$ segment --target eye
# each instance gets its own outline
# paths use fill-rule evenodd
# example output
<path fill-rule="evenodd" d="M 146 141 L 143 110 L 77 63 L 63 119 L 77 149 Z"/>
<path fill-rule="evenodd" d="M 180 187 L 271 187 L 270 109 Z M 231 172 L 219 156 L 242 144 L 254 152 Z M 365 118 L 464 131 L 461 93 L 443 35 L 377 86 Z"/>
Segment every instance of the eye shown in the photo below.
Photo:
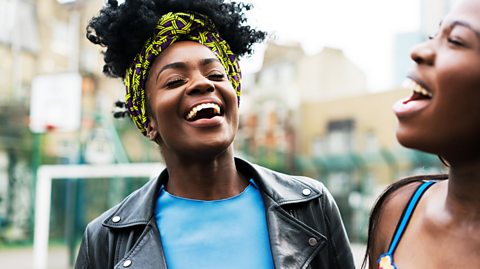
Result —
<path fill-rule="evenodd" d="M 184 84 L 185 82 L 185 80 L 180 78 L 173 78 L 175 79 L 168 80 L 165 85 L 166 85 L 166 87 L 171 89 L 174 88 L 178 87 Z"/>
<path fill-rule="evenodd" d="M 222 73 L 211 73 L 213 74 L 209 74 L 208 77 L 210 80 L 217 81 L 222 81 L 225 77 L 226 76 Z"/>
<path fill-rule="evenodd" d="M 446 35 L 446 39 L 449 45 L 450 46 L 454 48 L 471 48 L 474 43 L 475 45 L 475 43 L 477 39 L 473 32 L 470 28 L 460 25 L 455 25 L 457 26 L 452 26 L 452 28 L 450 32 Z"/>
<path fill-rule="evenodd" d="M 462 47 L 464 46 L 464 43 L 460 40 L 456 38 L 452 38 L 451 37 L 447 38 L 447 41 L 451 44 L 455 46 L 459 46 Z"/>

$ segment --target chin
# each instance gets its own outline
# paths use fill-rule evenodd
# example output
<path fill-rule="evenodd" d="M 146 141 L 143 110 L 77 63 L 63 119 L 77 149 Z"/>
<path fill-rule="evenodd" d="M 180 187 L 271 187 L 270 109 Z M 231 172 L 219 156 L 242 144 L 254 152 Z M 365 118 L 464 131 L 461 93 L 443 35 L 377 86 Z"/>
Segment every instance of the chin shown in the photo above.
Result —
<path fill-rule="evenodd" d="M 212 155 L 220 154 L 226 151 L 230 148 L 233 148 L 233 141 L 231 140 L 221 140 L 214 139 L 210 140 L 204 140 L 200 145 L 200 143 L 196 145 L 192 145 L 193 150 L 198 152 L 201 154 L 210 154 L 208 155 L 214 154 Z"/>
<path fill-rule="evenodd" d="M 419 136 L 408 135 L 404 133 L 397 131 L 396 137 L 400 145 L 407 148 L 421 151 L 432 154 L 439 154 L 433 150 L 433 144 L 432 146 L 429 139 L 425 139 Z"/>
<path fill-rule="evenodd" d="M 421 136 L 417 133 L 413 132 L 407 128 L 403 127 L 402 127 L 401 123 L 396 130 L 396 136 L 397 140 L 402 146 L 413 149 L 418 149 L 420 148 L 418 147 L 422 145 L 422 140 Z"/>

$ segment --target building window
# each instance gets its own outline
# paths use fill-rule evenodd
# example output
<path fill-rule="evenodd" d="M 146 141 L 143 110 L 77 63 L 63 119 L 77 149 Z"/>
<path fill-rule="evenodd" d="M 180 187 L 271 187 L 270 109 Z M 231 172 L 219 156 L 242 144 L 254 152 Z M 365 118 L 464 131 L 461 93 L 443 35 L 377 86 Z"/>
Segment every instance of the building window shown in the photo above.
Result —
<path fill-rule="evenodd" d="M 10 44 L 14 47 L 18 47 L 29 51 L 36 52 L 39 48 L 38 31 L 36 18 L 35 5 L 32 1 L 20 0 L 0 0 L 0 42 Z"/>
<path fill-rule="evenodd" d="M 328 153 L 334 155 L 339 155 L 349 153 L 353 151 L 353 147 L 354 143 L 353 144 L 354 128 L 354 121 L 351 119 L 342 120 L 332 121 L 329 122 L 327 128 Z"/>

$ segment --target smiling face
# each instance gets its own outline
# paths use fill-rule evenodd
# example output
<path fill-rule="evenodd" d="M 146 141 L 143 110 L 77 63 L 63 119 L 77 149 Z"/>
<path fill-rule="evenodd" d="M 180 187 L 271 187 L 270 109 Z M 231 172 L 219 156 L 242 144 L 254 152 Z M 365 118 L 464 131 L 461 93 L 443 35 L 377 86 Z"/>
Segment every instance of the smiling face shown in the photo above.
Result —
<path fill-rule="evenodd" d="M 437 34 L 429 40 L 419 45 L 412 51 L 411 56 L 416 64 L 406 87 L 412 91 L 411 96 L 394 104 L 394 110 L 399 120 L 399 126 L 397 132 L 397 139 L 404 146 L 421 150 L 443 156 L 450 162 L 479 156 L 480 146 L 480 18 L 480 0 L 469 0 L 460 3 L 447 16 L 443 21 Z"/>
<path fill-rule="evenodd" d="M 197 158 L 212 156 L 223 152 L 231 147 L 238 128 L 238 112 L 237 97 L 223 66 L 212 51 L 204 45 L 190 41 L 180 41 L 170 46 L 157 57 L 150 71 L 146 86 L 147 98 L 149 109 L 149 126 L 147 135 L 151 140 L 158 140 L 165 158 L 171 156 Z"/>

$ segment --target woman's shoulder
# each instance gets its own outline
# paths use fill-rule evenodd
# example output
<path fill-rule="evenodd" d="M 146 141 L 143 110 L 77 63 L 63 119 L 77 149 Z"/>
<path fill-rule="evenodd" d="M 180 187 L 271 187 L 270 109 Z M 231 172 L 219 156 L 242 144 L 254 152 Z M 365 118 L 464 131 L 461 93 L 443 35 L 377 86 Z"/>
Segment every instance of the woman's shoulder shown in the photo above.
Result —
<path fill-rule="evenodd" d="M 380 216 L 383 218 L 387 218 L 387 220 L 394 215 L 394 216 L 401 215 L 404 209 L 412 196 L 419 186 L 423 183 L 427 181 L 435 181 L 447 179 L 447 175 L 440 174 L 436 175 L 422 175 L 414 176 L 403 178 L 397 181 L 390 184 L 383 192 L 378 198 L 375 206 L 381 206 L 380 211 Z M 396 217 L 398 218 L 393 218 L 394 221 L 398 221 L 400 216 Z"/>
<path fill-rule="evenodd" d="M 376 259 L 384 252 L 388 249 L 398 224 L 407 205 L 419 186 L 426 181 L 435 181 L 447 179 L 447 175 L 440 174 L 438 175 L 422 175 L 403 178 L 389 185 L 379 197 L 376 202 L 373 208 L 370 221 L 369 234 L 371 247 L 370 250 L 370 260 Z"/>
<path fill-rule="evenodd" d="M 419 185 L 424 181 L 420 178 L 416 178 L 411 180 L 403 179 L 390 185 L 379 198 L 377 202 L 379 213 L 377 228 L 377 237 L 383 244 L 381 245 L 389 245 L 389 241 L 392 237 L 395 229 L 408 202 Z"/>
<path fill-rule="evenodd" d="M 147 181 L 145 184 L 128 195 L 120 202 L 112 207 L 106 210 L 101 214 L 89 222 L 86 228 L 87 233 L 98 234 L 99 233 L 103 233 L 110 228 L 114 227 L 127 226 L 131 223 L 147 223 L 153 213 L 154 201 L 161 184 L 166 180 L 163 178 L 164 172 L 158 177 L 154 177 Z"/>
<path fill-rule="evenodd" d="M 419 186 L 425 182 L 430 181 L 434 181 L 443 180 L 447 179 L 447 175 L 440 174 L 436 175 L 424 175 L 414 176 L 403 178 L 397 181 L 390 184 L 379 197 L 376 203 L 376 206 L 381 206 L 380 211 L 380 219 L 388 221 L 390 220 L 398 222 L 403 212 L 409 201 Z"/>

